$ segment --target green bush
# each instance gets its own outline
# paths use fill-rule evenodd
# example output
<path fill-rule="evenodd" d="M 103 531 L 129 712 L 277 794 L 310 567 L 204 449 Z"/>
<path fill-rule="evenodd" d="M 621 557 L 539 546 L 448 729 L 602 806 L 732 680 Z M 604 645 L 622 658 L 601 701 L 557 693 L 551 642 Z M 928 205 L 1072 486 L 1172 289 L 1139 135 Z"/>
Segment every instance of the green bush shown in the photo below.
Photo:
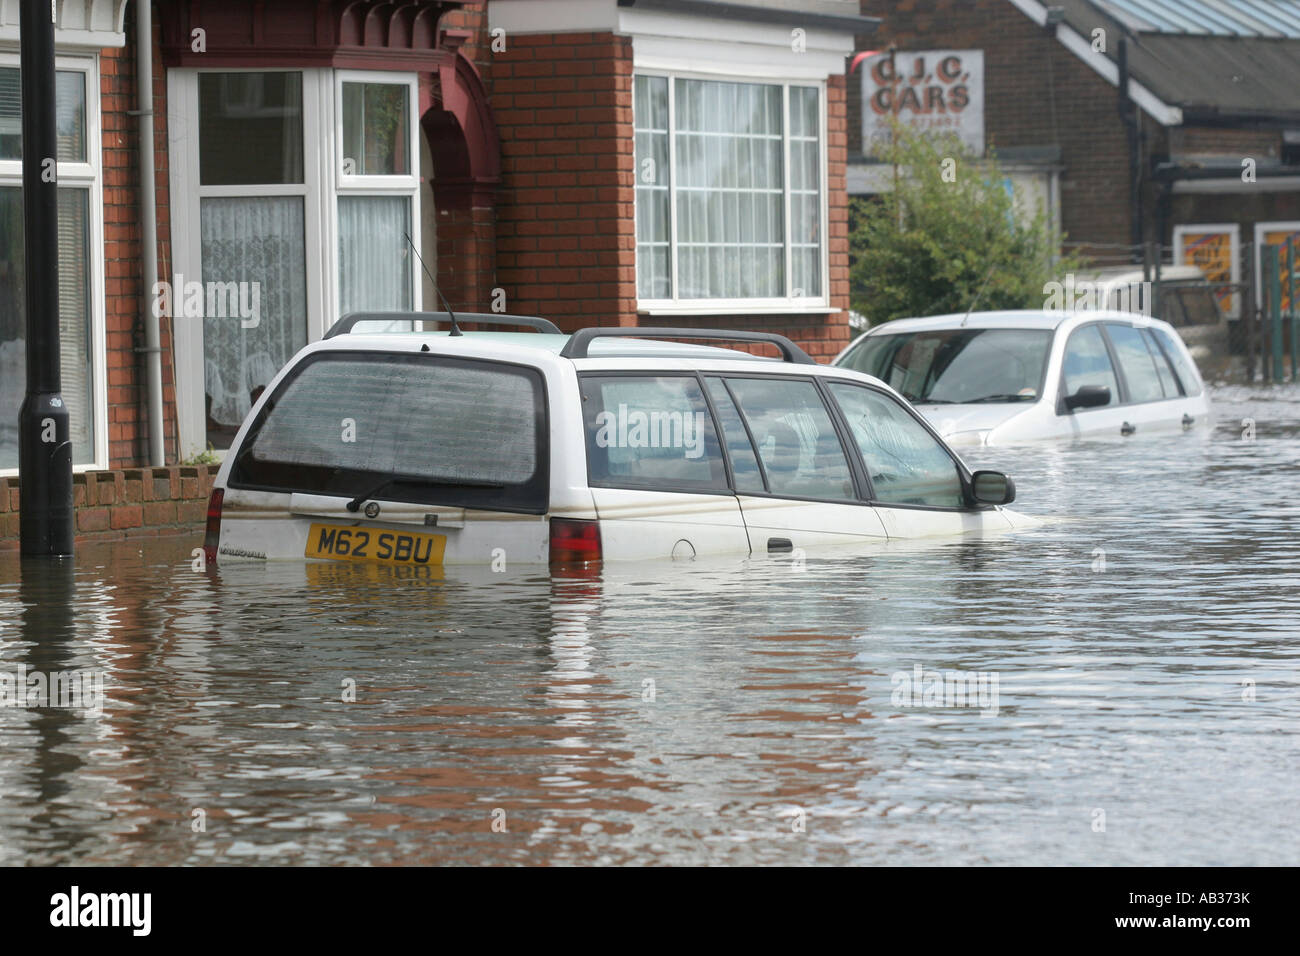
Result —
<path fill-rule="evenodd" d="M 965 312 L 978 299 L 975 310 L 1042 308 L 1045 300 L 1044 285 L 1064 272 L 1075 271 L 1083 264 L 1074 257 L 1058 256 L 1062 236 L 1050 229 L 1042 211 L 1026 224 L 1020 219 L 995 157 L 979 160 L 954 137 L 925 136 L 896 123 L 893 142 L 882 147 L 881 161 L 899 167 L 897 189 L 871 199 L 855 198 L 851 207 L 851 306 L 873 325 L 896 318 Z"/>

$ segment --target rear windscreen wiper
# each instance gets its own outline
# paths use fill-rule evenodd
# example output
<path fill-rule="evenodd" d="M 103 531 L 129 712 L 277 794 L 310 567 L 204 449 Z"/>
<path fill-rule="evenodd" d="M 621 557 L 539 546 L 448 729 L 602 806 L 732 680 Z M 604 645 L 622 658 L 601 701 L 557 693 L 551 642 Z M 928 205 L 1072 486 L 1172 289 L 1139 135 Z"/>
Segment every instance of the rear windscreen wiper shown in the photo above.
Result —
<path fill-rule="evenodd" d="M 442 479 L 414 476 L 397 475 L 387 477 L 381 482 L 363 492 L 349 501 L 346 506 L 347 511 L 356 513 L 362 503 L 392 485 L 401 483 L 417 485 L 463 487 L 498 489 L 503 488 L 504 484 L 470 479 Z"/>

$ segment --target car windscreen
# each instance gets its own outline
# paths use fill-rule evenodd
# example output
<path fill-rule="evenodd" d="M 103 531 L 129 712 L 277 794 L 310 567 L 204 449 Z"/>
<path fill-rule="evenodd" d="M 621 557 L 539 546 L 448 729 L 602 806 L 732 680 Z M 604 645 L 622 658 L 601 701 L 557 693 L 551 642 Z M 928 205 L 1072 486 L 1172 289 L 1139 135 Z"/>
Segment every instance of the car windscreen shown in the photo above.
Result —
<path fill-rule="evenodd" d="M 1033 402 L 1040 396 L 1052 335 L 1050 330 L 1018 329 L 967 329 L 960 328 L 870 335 L 844 357 L 843 366 L 881 378 L 913 403 L 970 403 Z"/>
<path fill-rule="evenodd" d="M 548 504 L 545 390 L 538 370 L 497 362 L 465 360 L 425 354 L 326 352 L 309 357 L 280 384 L 237 451 L 230 478 L 232 487 L 383 499 L 529 513 L 544 513 Z"/>

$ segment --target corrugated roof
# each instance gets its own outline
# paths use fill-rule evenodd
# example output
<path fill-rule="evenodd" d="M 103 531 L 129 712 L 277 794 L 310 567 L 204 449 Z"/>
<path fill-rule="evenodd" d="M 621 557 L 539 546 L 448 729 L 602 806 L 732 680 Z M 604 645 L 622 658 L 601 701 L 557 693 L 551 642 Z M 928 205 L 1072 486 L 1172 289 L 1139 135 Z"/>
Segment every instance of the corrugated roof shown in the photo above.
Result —
<path fill-rule="evenodd" d="M 1133 31 L 1181 35 L 1207 35 L 1231 37 L 1281 37 L 1300 38 L 1300 0 L 1096 0 L 1096 4 Z"/>
<path fill-rule="evenodd" d="M 1117 59 L 1120 34 L 1129 33 L 1129 67 L 1132 76 L 1167 104 L 1181 108 L 1187 123 L 1216 119 L 1300 123 L 1300 0 L 1049 0 L 1065 9 L 1066 23 L 1087 39 L 1095 27 L 1107 27 L 1106 57 Z"/>

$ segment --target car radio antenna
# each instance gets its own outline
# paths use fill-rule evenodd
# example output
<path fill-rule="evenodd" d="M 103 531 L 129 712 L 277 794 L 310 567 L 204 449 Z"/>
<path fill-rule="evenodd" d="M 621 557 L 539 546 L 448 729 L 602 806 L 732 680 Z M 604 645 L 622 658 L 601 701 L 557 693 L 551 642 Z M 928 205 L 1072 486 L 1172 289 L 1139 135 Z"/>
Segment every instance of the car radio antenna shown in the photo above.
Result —
<path fill-rule="evenodd" d="M 408 233 L 404 233 L 405 238 L 426 275 L 429 279 L 435 291 L 449 315 L 451 328 L 449 334 L 451 336 L 462 336 L 463 332 L 459 329 L 455 315 L 446 299 L 441 292 L 434 277 L 420 255 Z"/>
<path fill-rule="evenodd" d="M 979 290 L 967 310 L 960 324 L 964 328 L 975 306 L 980 300 L 996 266 L 996 263 L 992 263 Z"/>

